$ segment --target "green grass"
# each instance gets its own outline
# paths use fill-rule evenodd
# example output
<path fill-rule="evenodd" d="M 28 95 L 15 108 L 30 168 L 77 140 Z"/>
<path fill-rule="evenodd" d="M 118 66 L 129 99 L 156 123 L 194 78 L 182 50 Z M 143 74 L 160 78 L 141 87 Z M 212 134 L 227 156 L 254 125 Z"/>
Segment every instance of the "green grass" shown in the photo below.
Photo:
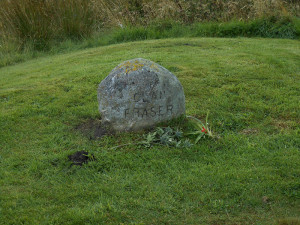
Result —
<path fill-rule="evenodd" d="M 246 22 L 242 21 L 216 22 L 210 22 L 196 23 L 188 25 L 168 20 L 158 20 L 150 22 L 148 26 L 129 26 L 122 28 L 103 29 L 95 33 L 88 35 L 81 35 L 82 39 L 75 38 L 71 39 L 68 35 L 55 39 L 48 39 L 41 42 L 27 39 L 17 42 L 6 41 L 0 39 L 0 67 L 14 64 L 42 56 L 50 55 L 54 55 L 58 53 L 65 53 L 95 47 L 140 40 L 161 39 L 165 38 L 186 37 L 256 37 L 271 38 L 300 39 L 300 19 L 292 17 L 270 17 L 268 18 L 261 18 Z"/>
<path fill-rule="evenodd" d="M 184 25 L 170 21 L 156 21 L 147 27 L 137 26 L 128 27 L 124 29 L 120 29 L 113 35 L 112 40 L 116 42 L 131 41 L 138 40 L 177 37 L 252 37 L 275 38 L 299 39 L 300 35 L 299 30 L 299 18 L 277 18 L 271 17 L 269 18 L 262 18 L 246 22 L 244 21 L 231 21 L 222 23 L 220 22 L 214 22 L 196 23 L 189 25 Z"/>
<path fill-rule="evenodd" d="M 299 224 L 300 188 L 300 107 L 299 103 L 300 83 L 300 55 L 299 40 L 253 39 L 184 38 L 146 41 L 114 45 L 40 58 L 0 69 L 0 224 L 195 224 Z M 190 149 L 180 149 L 158 146 L 147 149 L 132 145 L 111 151 L 110 147 L 135 141 L 141 134 L 121 134 L 105 137 L 99 140 L 91 139 L 76 128 L 89 121 L 99 119 L 96 91 L 98 85 L 121 61 L 141 57 L 157 62 L 174 73 L 182 83 L 185 92 L 187 114 L 203 119 L 210 110 L 210 125 L 214 134 L 219 135 L 220 139 L 204 139 Z M 67 156 L 79 150 L 85 150 L 94 155 L 96 160 L 81 167 L 71 166 Z"/>

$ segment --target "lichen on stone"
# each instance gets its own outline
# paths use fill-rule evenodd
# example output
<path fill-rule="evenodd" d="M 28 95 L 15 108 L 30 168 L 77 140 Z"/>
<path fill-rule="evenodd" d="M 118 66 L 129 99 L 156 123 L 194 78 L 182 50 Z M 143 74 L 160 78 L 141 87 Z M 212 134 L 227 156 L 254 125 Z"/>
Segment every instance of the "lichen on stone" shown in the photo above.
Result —
<path fill-rule="evenodd" d="M 144 64 L 139 62 L 138 60 L 137 60 L 133 62 L 131 61 L 127 61 L 123 63 L 119 66 L 119 69 L 124 69 L 125 73 L 127 73 L 127 74 L 132 72 L 135 71 L 136 71 L 144 67 Z"/>
<path fill-rule="evenodd" d="M 128 74 L 132 72 L 137 71 L 141 69 L 146 66 L 151 69 L 153 69 L 157 71 L 159 71 L 159 69 L 155 63 L 139 58 L 139 59 L 132 61 L 133 60 L 127 61 L 126 61 L 121 64 L 117 67 L 120 70 L 124 70 L 125 73 Z"/>

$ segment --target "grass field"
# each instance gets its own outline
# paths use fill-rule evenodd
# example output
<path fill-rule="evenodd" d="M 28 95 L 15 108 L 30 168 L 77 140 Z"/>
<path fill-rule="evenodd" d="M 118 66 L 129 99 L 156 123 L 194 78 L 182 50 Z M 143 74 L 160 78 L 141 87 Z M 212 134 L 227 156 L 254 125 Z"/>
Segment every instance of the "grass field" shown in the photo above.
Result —
<path fill-rule="evenodd" d="M 15 65 L 0 68 L 0 224 L 300 224 L 300 45 L 298 40 L 258 39 L 237 38 L 233 39 L 211 38 L 180 38 L 137 42 L 107 46 L 52 56 L 39 58 Z M 182 83 L 185 93 L 187 114 L 203 119 L 210 110 L 209 122 L 213 132 L 220 139 L 202 139 L 198 144 L 186 149 L 157 146 L 147 148 L 131 145 L 112 150 L 111 147 L 136 141 L 142 134 L 120 134 L 94 139 L 91 130 L 99 120 L 96 86 L 122 61 L 138 57 L 149 59 L 162 65 L 174 73 Z M 87 151 L 97 159 L 82 166 L 71 166 L 68 155 L 81 150 Z"/>

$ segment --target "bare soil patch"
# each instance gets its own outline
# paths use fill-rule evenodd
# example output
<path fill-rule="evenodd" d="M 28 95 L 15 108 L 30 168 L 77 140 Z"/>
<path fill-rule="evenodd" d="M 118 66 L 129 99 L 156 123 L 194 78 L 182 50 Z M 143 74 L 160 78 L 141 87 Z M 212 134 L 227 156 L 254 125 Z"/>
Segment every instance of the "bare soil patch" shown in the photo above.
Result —
<path fill-rule="evenodd" d="M 94 156 L 89 156 L 88 152 L 84 151 L 78 151 L 73 154 L 68 156 L 69 159 L 72 163 L 72 165 L 77 165 L 81 166 L 85 163 L 88 163 L 88 161 L 92 161 L 95 160 Z"/>
<path fill-rule="evenodd" d="M 259 133 L 259 130 L 254 128 L 249 128 L 245 129 L 239 132 L 245 135 L 253 135 Z"/>
<path fill-rule="evenodd" d="M 76 126 L 75 129 L 76 130 L 83 134 L 85 136 L 92 140 L 96 139 L 100 139 L 102 137 L 106 135 L 110 135 L 113 133 L 109 126 L 103 123 L 102 122 L 101 120 L 97 119 L 89 119 L 85 121 Z"/>

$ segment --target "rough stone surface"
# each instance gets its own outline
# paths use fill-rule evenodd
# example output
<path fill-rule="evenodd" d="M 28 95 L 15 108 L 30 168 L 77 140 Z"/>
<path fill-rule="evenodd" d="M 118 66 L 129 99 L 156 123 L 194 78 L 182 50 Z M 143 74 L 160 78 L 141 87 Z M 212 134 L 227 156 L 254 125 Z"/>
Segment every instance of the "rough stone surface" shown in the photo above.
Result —
<path fill-rule="evenodd" d="M 98 92 L 99 110 L 101 114 L 103 122 L 108 122 L 116 131 L 135 131 L 150 127 L 160 122 L 166 121 L 179 116 L 185 114 L 185 99 L 182 86 L 177 78 L 169 71 L 163 67 L 153 62 L 140 58 L 126 61 L 117 66 L 99 85 Z"/>

